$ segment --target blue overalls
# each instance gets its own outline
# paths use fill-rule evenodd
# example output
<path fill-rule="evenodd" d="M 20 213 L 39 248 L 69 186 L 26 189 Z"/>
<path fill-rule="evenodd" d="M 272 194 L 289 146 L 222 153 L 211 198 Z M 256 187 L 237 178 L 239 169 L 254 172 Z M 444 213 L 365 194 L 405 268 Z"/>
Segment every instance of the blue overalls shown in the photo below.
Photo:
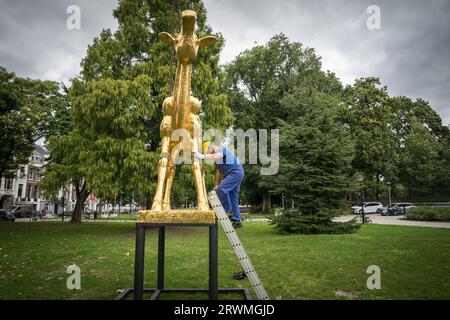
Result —
<path fill-rule="evenodd" d="M 239 190 L 244 177 L 244 171 L 242 166 L 237 158 L 230 150 L 225 147 L 221 147 L 219 150 L 223 155 L 223 159 L 216 160 L 216 168 L 221 172 L 223 179 L 217 189 L 218 196 L 224 208 L 225 212 L 232 212 L 233 216 L 229 220 L 236 221 L 241 221 L 239 205 Z"/>

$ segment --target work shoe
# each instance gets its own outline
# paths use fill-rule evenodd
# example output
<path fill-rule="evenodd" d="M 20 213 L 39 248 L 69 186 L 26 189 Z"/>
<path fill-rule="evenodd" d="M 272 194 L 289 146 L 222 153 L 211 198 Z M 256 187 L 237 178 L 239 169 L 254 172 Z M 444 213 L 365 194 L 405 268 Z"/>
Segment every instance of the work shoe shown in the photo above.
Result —
<path fill-rule="evenodd" d="M 236 280 L 242 280 L 246 278 L 247 278 L 247 276 L 245 272 L 243 271 L 239 272 L 233 274 L 233 278 Z"/>
<path fill-rule="evenodd" d="M 239 221 L 232 221 L 232 225 L 234 228 L 235 229 L 241 228 L 243 226 L 241 222 Z"/>

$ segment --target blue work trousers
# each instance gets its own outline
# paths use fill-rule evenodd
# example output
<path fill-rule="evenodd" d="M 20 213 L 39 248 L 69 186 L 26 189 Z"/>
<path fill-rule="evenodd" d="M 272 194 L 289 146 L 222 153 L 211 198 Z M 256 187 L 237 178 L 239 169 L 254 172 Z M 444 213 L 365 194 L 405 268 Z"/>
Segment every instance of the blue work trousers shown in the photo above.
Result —
<path fill-rule="evenodd" d="M 239 193 L 240 187 L 244 177 L 244 171 L 241 169 L 234 169 L 228 174 L 227 174 L 217 188 L 217 193 L 220 200 L 224 209 L 226 213 L 232 212 L 233 216 L 229 220 L 236 221 L 241 221 L 240 211 L 239 206 Z"/>

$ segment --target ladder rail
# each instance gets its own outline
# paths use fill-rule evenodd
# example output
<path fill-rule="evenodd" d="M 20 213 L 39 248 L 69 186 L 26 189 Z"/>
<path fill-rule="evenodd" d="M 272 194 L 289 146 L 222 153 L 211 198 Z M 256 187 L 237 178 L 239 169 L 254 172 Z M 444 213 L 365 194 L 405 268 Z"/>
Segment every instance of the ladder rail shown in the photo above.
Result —
<path fill-rule="evenodd" d="M 216 214 L 218 221 L 226 235 L 238 259 L 257 296 L 261 300 L 268 300 L 270 299 L 249 257 L 227 215 L 215 191 L 211 191 L 208 195 L 211 205 L 213 209 Z"/>

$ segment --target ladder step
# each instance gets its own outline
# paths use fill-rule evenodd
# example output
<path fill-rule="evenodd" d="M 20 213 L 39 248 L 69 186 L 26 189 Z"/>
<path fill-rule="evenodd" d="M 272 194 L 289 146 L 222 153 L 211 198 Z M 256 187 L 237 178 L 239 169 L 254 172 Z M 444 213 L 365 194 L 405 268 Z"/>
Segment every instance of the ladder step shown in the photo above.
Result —
<path fill-rule="evenodd" d="M 208 195 L 210 203 L 217 217 L 218 221 L 226 235 L 237 257 L 259 300 L 268 300 L 270 299 L 251 262 L 243 246 L 222 205 L 215 191 L 211 191 Z"/>

